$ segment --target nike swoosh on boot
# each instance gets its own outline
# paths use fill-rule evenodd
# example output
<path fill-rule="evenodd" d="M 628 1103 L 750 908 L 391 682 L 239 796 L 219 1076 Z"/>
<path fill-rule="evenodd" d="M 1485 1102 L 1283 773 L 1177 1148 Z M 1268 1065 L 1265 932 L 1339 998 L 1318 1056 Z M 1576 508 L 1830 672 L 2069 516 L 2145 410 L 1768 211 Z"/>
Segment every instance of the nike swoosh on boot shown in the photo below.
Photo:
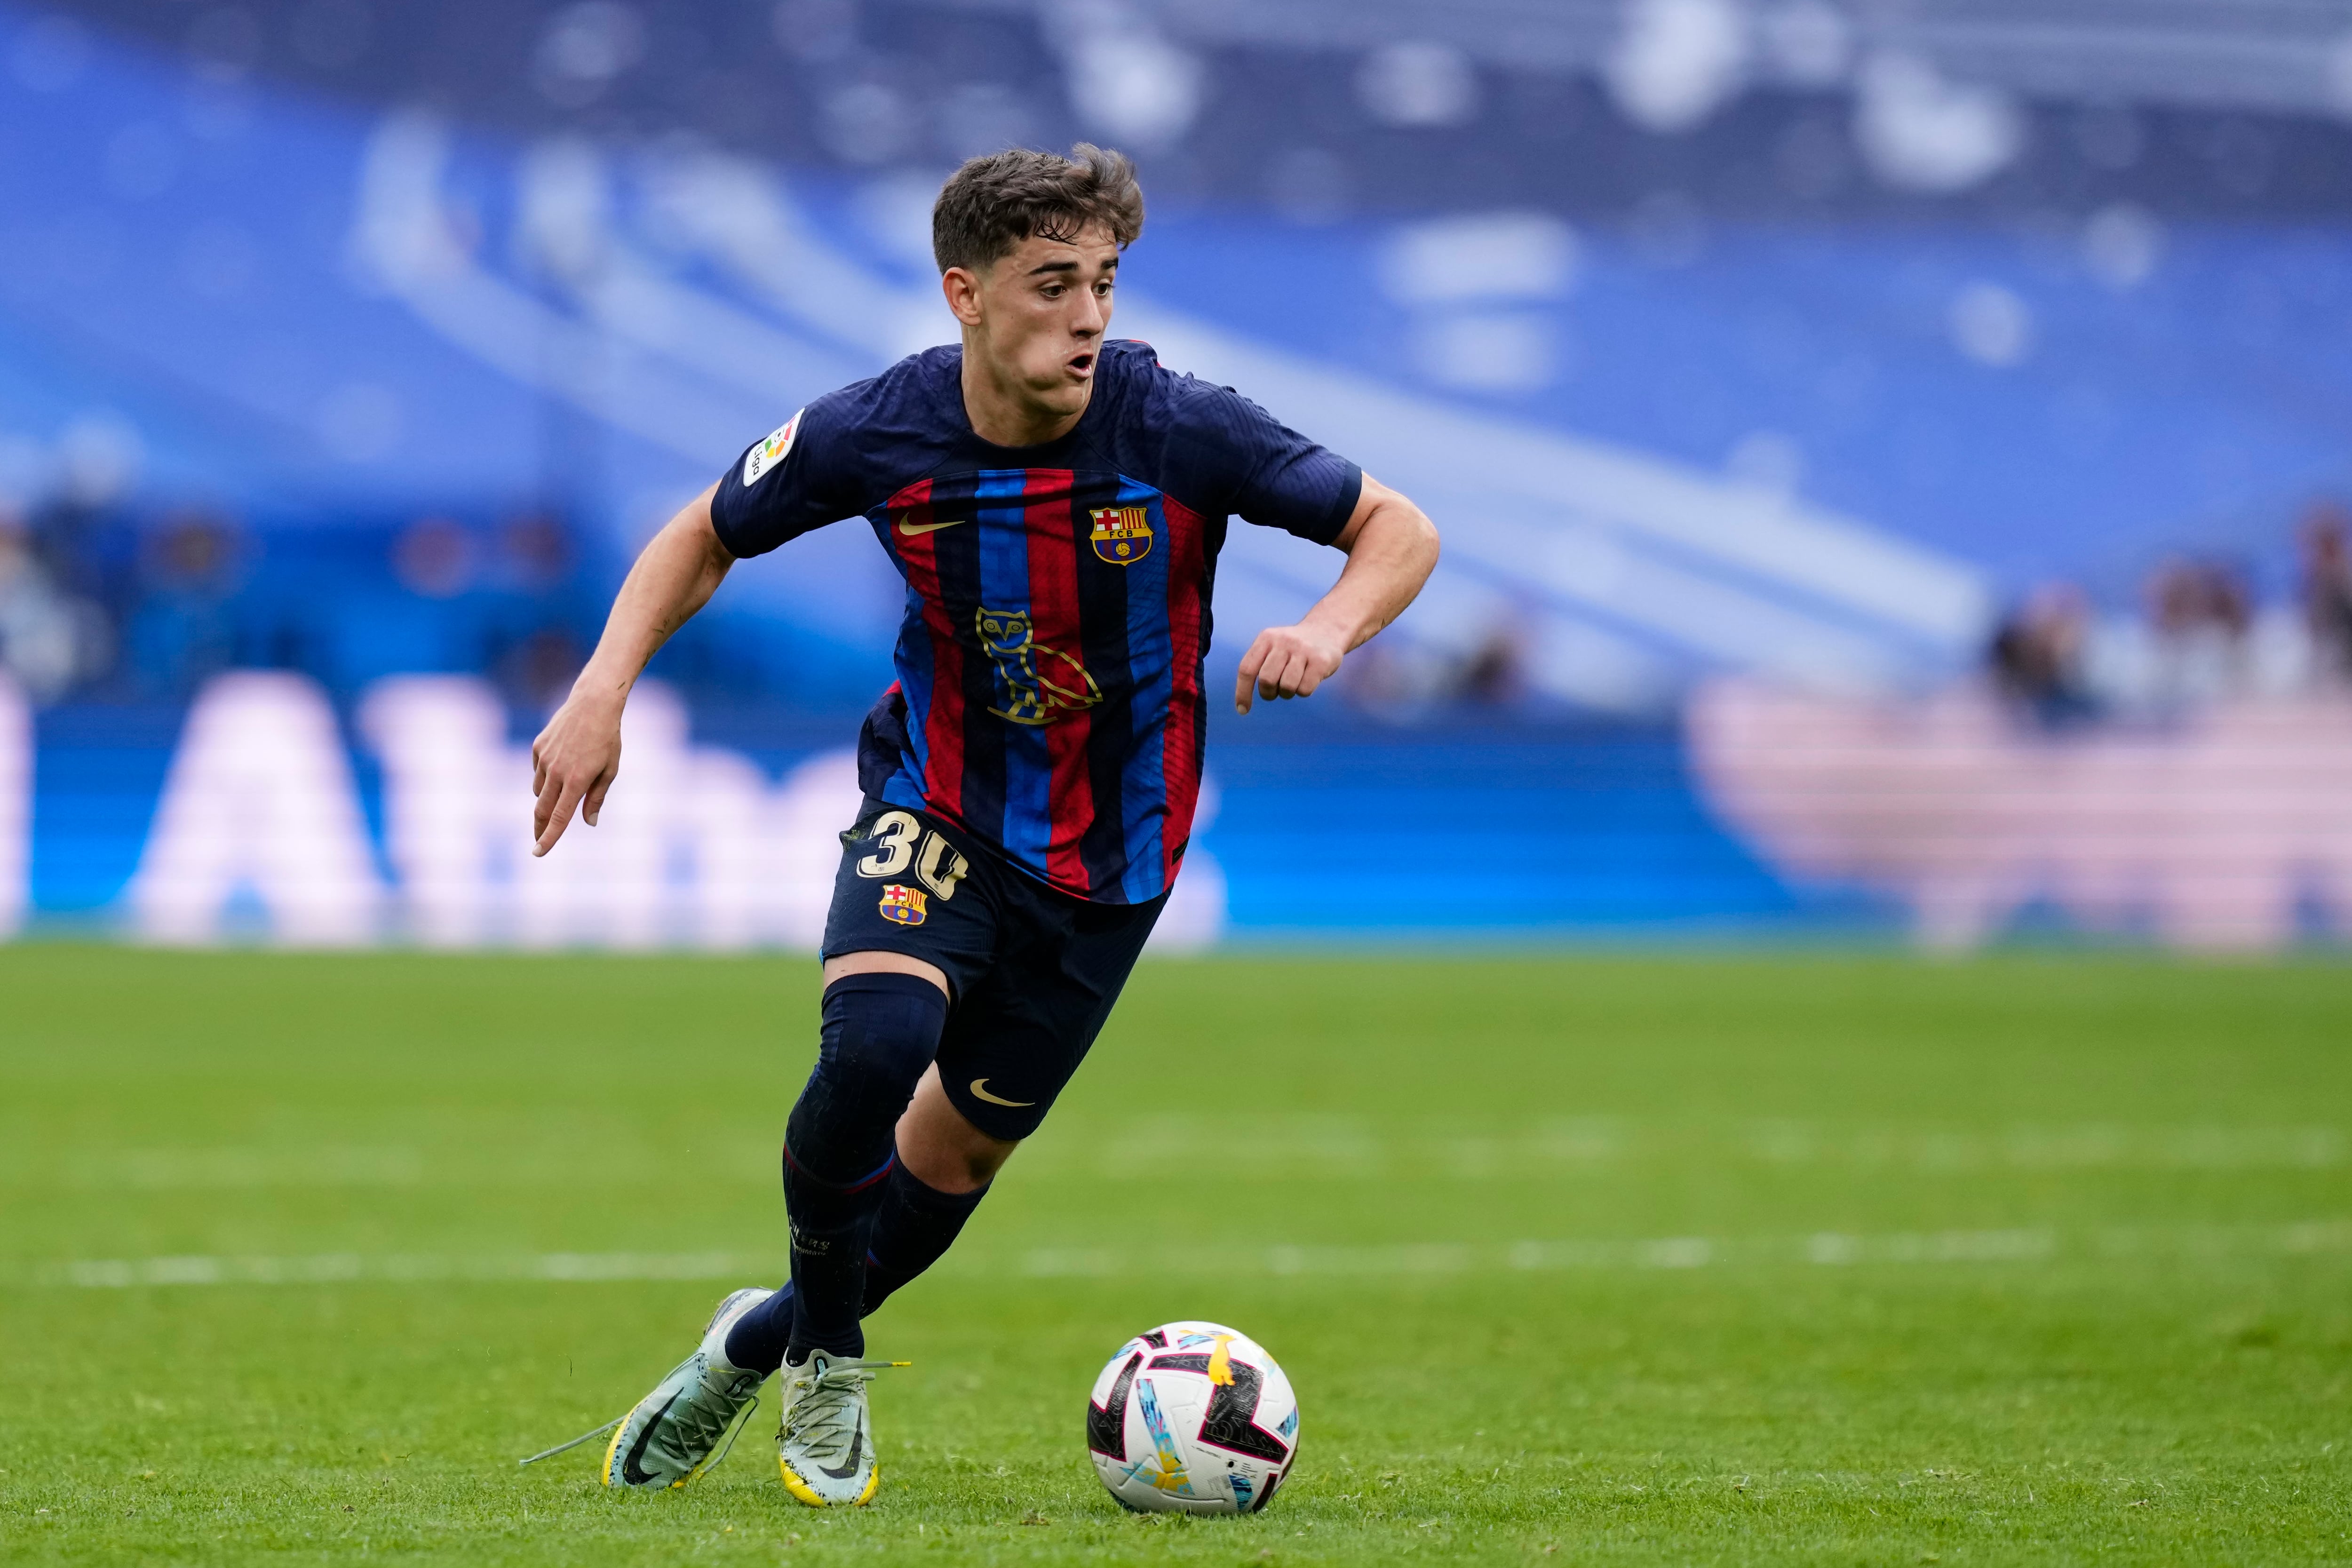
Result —
<path fill-rule="evenodd" d="M 820 1466 L 821 1472 L 835 1479 L 846 1479 L 857 1471 L 862 1448 L 863 1434 L 862 1428 L 854 1432 L 851 1446 L 844 1466 L 839 1468 Z"/>
<path fill-rule="evenodd" d="M 634 1486 L 641 1486 L 660 1479 L 642 1468 L 641 1459 L 660 1421 L 680 1395 L 673 1394 L 653 1419 L 646 1424 L 629 1452 L 625 1457 L 622 1473 L 625 1480 Z"/>

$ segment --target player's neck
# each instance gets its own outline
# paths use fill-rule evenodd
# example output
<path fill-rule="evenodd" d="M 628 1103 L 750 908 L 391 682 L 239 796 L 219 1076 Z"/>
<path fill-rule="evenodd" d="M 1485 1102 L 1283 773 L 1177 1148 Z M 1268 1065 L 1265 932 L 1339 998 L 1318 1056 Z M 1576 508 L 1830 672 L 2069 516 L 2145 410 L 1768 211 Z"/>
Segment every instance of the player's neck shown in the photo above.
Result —
<path fill-rule="evenodd" d="M 967 340 L 961 370 L 961 390 L 967 419 L 975 434 L 992 445 L 1012 447 L 1040 446 L 1058 439 L 1076 427 L 1090 402 L 1093 382 L 1087 382 L 1076 408 L 1065 410 L 1045 406 L 1017 382 L 1003 373 Z"/>

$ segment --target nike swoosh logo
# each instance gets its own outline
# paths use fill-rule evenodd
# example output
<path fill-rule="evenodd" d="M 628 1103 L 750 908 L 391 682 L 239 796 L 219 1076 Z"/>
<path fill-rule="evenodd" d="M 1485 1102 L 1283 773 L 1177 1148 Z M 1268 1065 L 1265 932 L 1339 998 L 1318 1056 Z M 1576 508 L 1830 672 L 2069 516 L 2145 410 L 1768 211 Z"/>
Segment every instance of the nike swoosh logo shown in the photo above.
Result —
<path fill-rule="evenodd" d="M 642 1468 L 641 1461 L 656 1427 L 680 1395 L 673 1394 L 641 1430 L 637 1439 L 625 1458 L 622 1471 L 624 1479 L 631 1485 L 643 1485 L 659 1479 Z"/>
<path fill-rule="evenodd" d="M 917 524 L 902 520 L 897 524 L 898 532 L 904 537 L 915 537 L 959 525 L 967 520 L 953 520 L 920 524 Z"/>
<path fill-rule="evenodd" d="M 1010 1100 L 989 1092 L 985 1087 L 987 1080 L 984 1077 L 972 1080 L 969 1089 L 975 1097 L 984 1101 L 1011 1108 L 1024 1108 L 1032 1107 L 1037 1102 L 1024 1102 Z"/>
<path fill-rule="evenodd" d="M 853 1441 L 844 1467 L 840 1468 L 819 1467 L 821 1473 L 834 1479 L 845 1479 L 856 1474 L 862 1450 L 863 1430 L 861 1426 L 853 1432 Z"/>

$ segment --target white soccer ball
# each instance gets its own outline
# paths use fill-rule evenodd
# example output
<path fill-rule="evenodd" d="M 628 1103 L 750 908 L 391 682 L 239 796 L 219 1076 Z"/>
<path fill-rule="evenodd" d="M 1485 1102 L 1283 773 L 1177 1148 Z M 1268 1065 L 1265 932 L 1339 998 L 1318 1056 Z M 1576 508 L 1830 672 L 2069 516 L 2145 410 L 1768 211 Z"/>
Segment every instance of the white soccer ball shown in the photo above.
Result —
<path fill-rule="evenodd" d="M 1289 1471 L 1297 1450 L 1299 1411 L 1290 1383 L 1273 1357 L 1248 1337 L 1217 1323 L 1186 1321 L 1161 1325 L 1128 1342 L 1112 1356 L 1094 1383 L 1087 1419 L 1087 1444 L 1098 1476 L 1117 1500 L 1132 1510 L 1223 1514 L 1262 1510 Z"/>

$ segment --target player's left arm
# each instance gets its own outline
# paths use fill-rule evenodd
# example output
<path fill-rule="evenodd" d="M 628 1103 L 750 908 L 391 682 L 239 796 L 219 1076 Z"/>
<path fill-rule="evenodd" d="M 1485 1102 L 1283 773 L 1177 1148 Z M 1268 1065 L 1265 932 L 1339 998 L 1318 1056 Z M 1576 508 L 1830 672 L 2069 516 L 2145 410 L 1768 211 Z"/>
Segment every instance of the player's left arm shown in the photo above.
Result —
<path fill-rule="evenodd" d="M 1337 671 L 1345 657 L 1393 621 L 1416 597 L 1439 559 L 1439 536 L 1430 519 L 1409 499 L 1365 474 L 1356 508 L 1332 544 L 1349 556 L 1338 582 L 1297 624 L 1262 630 L 1245 653 L 1239 667 L 1235 694 L 1236 711 L 1248 713 L 1255 698 L 1286 699 L 1308 696 Z"/>

